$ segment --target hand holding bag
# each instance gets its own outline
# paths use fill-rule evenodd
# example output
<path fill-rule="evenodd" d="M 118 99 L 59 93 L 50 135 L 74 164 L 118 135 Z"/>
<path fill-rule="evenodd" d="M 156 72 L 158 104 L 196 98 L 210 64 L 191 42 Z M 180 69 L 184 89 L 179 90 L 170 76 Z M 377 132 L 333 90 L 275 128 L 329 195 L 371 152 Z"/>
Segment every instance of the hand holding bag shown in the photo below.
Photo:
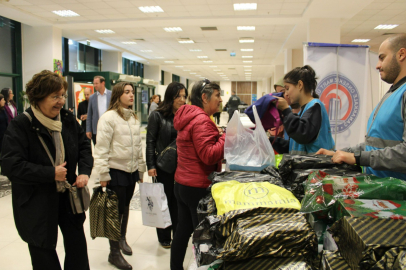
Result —
<path fill-rule="evenodd" d="M 172 143 L 165 148 L 157 157 L 157 161 L 156 164 L 159 169 L 165 172 L 170 174 L 174 173 L 177 167 L 177 151 L 176 138 Z"/>
<path fill-rule="evenodd" d="M 142 213 L 143 225 L 148 226 L 160 228 L 164 229 L 172 225 L 168 205 L 167 198 L 165 194 L 163 184 L 156 182 L 155 176 L 154 183 L 139 183 L 141 204 Z"/>
<path fill-rule="evenodd" d="M 92 239 L 94 239 L 97 237 L 105 237 L 111 240 L 115 241 L 119 241 L 121 237 L 121 226 L 119 218 L 118 202 L 118 198 L 115 192 L 109 189 L 98 186 L 93 189 L 93 194 L 90 203 L 89 215 L 90 217 L 90 231 Z"/>

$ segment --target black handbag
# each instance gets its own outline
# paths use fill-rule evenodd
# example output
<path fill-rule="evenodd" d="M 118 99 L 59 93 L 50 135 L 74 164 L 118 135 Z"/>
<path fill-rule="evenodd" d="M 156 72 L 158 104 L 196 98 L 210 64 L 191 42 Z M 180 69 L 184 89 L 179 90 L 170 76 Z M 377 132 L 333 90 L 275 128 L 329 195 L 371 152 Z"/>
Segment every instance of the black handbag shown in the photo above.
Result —
<path fill-rule="evenodd" d="M 167 173 L 171 174 L 175 172 L 177 165 L 177 150 L 176 139 L 170 144 L 158 155 L 156 164 L 159 169 Z"/>

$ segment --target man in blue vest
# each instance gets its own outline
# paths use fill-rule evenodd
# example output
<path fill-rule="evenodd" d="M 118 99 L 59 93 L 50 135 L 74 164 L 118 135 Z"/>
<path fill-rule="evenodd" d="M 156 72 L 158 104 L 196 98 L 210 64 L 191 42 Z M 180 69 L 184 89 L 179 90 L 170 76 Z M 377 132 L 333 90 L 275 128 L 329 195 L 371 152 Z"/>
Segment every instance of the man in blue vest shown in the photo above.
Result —
<path fill-rule="evenodd" d="M 406 34 L 399 34 L 386 39 L 381 45 L 379 49 L 379 60 L 376 67 L 379 71 L 382 80 L 392 85 L 371 114 L 368 122 L 365 142 L 353 147 L 334 152 L 321 149 L 316 154 L 325 154 L 332 155 L 333 162 L 340 163 L 357 164 L 361 166 L 365 166 L 366 173 L 376 175 L 380 177 L 394 177 L 400 179 L 406 180 Z"/>

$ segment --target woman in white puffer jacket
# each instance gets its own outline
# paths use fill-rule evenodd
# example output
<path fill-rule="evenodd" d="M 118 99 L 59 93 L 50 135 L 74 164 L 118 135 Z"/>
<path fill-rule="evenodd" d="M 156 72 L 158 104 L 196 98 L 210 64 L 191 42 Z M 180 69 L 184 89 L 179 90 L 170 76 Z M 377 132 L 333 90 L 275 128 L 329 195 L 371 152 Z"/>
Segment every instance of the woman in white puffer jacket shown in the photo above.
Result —
<path fill-rule="evenodd" d="M 134 100 L 134 86 L 130 83 L 118 83 L 113 89 L 110 104 L 108 109 L 99 119 L 97 130 L 97 142 L 94 153 L 94 165 L 93 172 L 99 176 L 101 186 L 107 186 L 117 194 L 119 202 L 119 212 L 121 223 L 121 239 L 119 242 L 110 240 L 110 252 L 108 261 L 119 269 L 132 269 L 132 267 L 123 257 L 120 250 L 127 255 L 132 255 L 132 251 L 126 241 L 126 233 L 129 214 L 129 205 L 134 192 L 135 186 L 138 181 L 142 182 L 144 172 L 146 171 L 146 164 L 143 158 L 140 133 L 140 124 L 132 108 Z"/>

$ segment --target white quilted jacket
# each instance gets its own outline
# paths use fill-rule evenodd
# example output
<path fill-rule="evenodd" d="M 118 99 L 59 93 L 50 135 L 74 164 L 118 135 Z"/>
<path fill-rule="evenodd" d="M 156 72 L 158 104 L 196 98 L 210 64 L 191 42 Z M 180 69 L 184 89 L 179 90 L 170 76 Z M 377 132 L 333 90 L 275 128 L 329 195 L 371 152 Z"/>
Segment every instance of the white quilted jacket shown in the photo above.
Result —
<path fill-rule="evenodd" d="M 140 131 L 140 124 L 130 112 L 130 110 L 124 109 L 126 121 L 115 111 L 107 111 L 101 116 L 98 122 L 96 144 L 94 152 L 94 165 L 92 175 L 95 173 L 99 175 L 100 181 L 107 181 L 111 180 L 110 173 L 109 175 L 110 168 L 116 169 L 131 173 L 137 171 L 142 172 L 146 172 L 146 164 L 143 158 Z"/>

